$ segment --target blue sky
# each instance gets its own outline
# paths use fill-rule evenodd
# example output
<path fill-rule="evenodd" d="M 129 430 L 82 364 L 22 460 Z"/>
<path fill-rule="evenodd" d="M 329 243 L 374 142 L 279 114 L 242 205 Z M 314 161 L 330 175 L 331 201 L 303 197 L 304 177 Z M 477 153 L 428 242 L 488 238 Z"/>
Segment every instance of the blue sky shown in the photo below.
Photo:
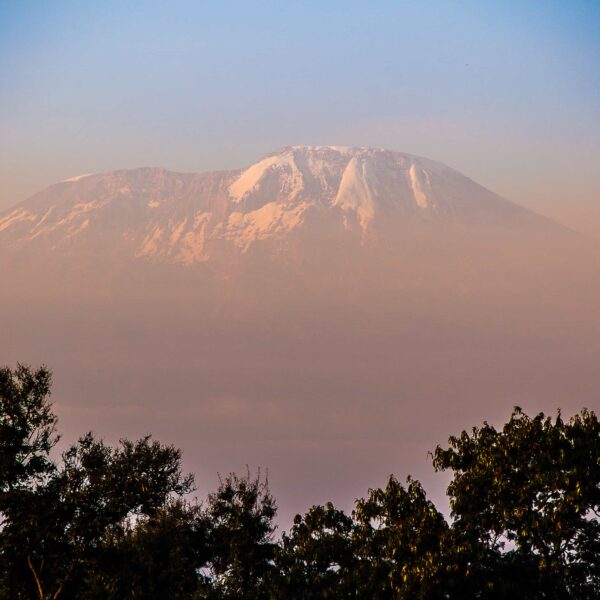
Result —
<path fill-rule="evenodd" d="M 106 1 L 100 2 L 1 0 L 0 5 L 0 208 L 11 205 L 48 184 L 79 173 L 149 165 L 193 171 L 244 166 L 273 149 L 290 144 L 338 144 L 382 146 L 439 159 L 509 198 L 576 225 L 600 221 L 600 1 L 376 1 L 368 2 L 182 1 Z"/>

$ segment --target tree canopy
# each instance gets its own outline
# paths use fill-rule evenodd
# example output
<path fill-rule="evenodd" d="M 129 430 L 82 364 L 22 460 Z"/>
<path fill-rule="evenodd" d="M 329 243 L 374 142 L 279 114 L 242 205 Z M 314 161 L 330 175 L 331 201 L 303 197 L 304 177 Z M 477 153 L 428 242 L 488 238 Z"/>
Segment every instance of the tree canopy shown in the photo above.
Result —
<path fill-rule="evenodd" d="M 448 489 L 452 517 L 448 519 L 431 503 L 419 482 L 408 477 L 404 484 L 392 475 L 384 487 L 369 490 L 348 515 L 330 503 L 311 507 L 304 515 L 297 515 L 289 530 L 276 536 L 276 502 L 262 476 L 228 474 L 204 501 L 192 500 L 193 476 L 182 472 L 180 450 L 147 437 L 110 446 L 89 432 L 56 458 L 53 451 L 59 438 L 50 398 L 51 374 L 46 368 L 0 368 L 0 600 L 7 599 L 273 599 L 326 599 L 363 598 L 407 600 L 481 598 L 592 599 L 600 596 L 600 424 L 594 412 L 584 410 L 565 421 L 560 412 L 553 418 L 541 413 L 530 417 L 517 407 L 500 430 L 487 423 L 449 438 L 448 446 L 438 446 L 432 454 L 434 469 L 453 473 Z"/>
<path fill-rule="evenodd" d="M 532 418 L 517 407 L 501 431 L 488 424 L 449 439 L 449 448 L 436 448 L 433 464 L 436 469 L 454 471 L 454 477 L 448 489 L 454 521 L 453 528 L 471 548 L 479 548 L 481 566 L 491 557 L 496 561 L 493 584 L 517 588 L 521 598 L 600 598 L 600 450 L 600 424 L 594 413 L 584 410 L 565 423 L 559 413 L 554 420 L 541 413 Z M 501 580 L 498 570 L 507 574 Z"/>

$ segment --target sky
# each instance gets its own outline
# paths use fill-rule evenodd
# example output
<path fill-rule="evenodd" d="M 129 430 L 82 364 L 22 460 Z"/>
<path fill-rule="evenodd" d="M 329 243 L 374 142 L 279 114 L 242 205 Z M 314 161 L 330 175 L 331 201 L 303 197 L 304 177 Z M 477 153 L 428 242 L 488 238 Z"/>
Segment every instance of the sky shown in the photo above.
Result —
<path fill-rule="evenodd" d="M 121 0 L 104 2 L 4 0 L 0 1 L 0 210 L 16 203 L 48 185 L 77 174 L 143 166 L 159 166 L 184 172 L 243 167 L 281 146 L 300 144 L 335 144 L 384 147 L 441 160 L 503 196 L 600 238 L 600 3 L 595 0 L 474 2 L 422 1 L 196 1 L 174 0 L 167 2 Z"/>
<path fill-rule="evenodd" d="M 600 239 L 600 0 L 358 1 L 104 0 L 100 2 L 0 0 L 0 211 L 51 184 L 84 173 L 149 166 L 188 171 L 240 168 L 285 145 L 323 144 L 382 147 L 440 160 L 507 198 Z M 281 506 L 301 510 L 314 501 L 356 497 L 372 485 L 382 485 L 388 473 L 413 474 L 436 488 L 426 451 L 463 427 L 506 418 L 516 402 L 531 412 L 563 406 L 567 414 L 597 397 L 600 378 L 599 279 L 587 263 L 504 243 L 499 248 L 493 246 L 493 262 L 457 261 L 458 274 L 443 268 L 428 277 L 426 252 L 409 261 L 408 289 L 420 292 L 405 294 L 403 278 L 390 278 L 391 292 L 375 285 L 364 303 L 352 292 L 358 313 L 339 314 L 336 292 L 304 302 L 303 293 L 289 293 L 299 304 L 278 316 L 277 276 L 258 279 L 275 308 L 257 300 L 258 314 L 214 328 L 208 315 L 223 313 L 197 305 L 209 293 L 189 294 L 187 276 L 176 286 L 161 284 L 156 300 L 139 302 L 138 277 L 87 299 L 78 282 L 71 288 L 28 273 L 11 278 L 4 270 L 0 294 L 0 364 L 47 362 L 55 372 L 55 398 L 66 440 L 92 426 L 110 439 L 152 433 L 183 448 L 201 481 L 216 481 L 215 472 L 260 465 L 270 468 Z M 503 259 L 536 269 L 504 278 Z M 255 298 L 252 287 L 224 299 L 238 308 L 246 292 L 250 306 Z M 11 297 L 11 286 L 22 282 L 26 292 Z M 130 282 L 130 300 L 119 307 L 118 301 Z M 424 301 L 419 287 L 433 286 Z M 469 276 L 477 293 L 468 294 Z M 378 310 L 389 301 L 392 313 Z"/>

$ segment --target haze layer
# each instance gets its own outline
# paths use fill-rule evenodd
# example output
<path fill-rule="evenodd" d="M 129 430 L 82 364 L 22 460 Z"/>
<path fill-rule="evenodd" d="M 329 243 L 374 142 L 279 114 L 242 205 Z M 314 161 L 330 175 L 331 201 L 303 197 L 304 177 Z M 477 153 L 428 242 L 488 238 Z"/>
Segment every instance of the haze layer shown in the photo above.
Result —
<path fill-rule="evenodd" d="M 272 485 L 286 514 L 326 499 L 348 502 L 370 485 L 380 485 L 387 474 L 429 473 L 426 452 L 449 434 L 485 419 L 504 419 L 515 403 L 531 410 L 595 408 L 599 381 L 598 262 L 584 239 L 557 224 L 497 196 L 449 167 L 423 158 L 385 150 L 323 146 L 283 148 L 241 171 L 183 174 L 152 168 L 84 175 L 55 185 L 0 215 L 2 345 L 0 363 L 44 362 L 55 370 L 55 401 L 64 426 L 72 436 L 91 427 L 110 437 L 151 433 L 183 447 L 190 467 L 199 473 L 200 485 L 212 486 L 215 472 L 260 465 L 270 468 Z"/>

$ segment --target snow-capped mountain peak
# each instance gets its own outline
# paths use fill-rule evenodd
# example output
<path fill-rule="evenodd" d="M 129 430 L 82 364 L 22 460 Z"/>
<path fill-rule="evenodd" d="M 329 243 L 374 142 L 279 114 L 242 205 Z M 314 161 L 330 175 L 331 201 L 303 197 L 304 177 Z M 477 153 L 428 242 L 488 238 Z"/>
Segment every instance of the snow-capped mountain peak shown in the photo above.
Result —
<path fill-rule="evenodd" d="M 0 243 L 13 249 L 38 245 L 49 251 L 68 253 L 81 248 L 110 250 L 135 259 L 148 259 L 189 264 L 208 261 L 217 254 L 247 251 L 260 242 L 284 242 L 292 236 L 307 234 L 316 227 L 332 236 L 342 235 L 359 243 L 376 239 L 381 231 L 418 224 L 453 224 L 471 228 L 518 228 L 548 224 L 546 220 L 501 198 L 441 163 L 403 153 L 379 149 L 337 146 L 288 146 L 261 159 L 244 170 L 194 174 L 186 174 L 148 168 L 77 176 L 48 188 L 0 216 Z"/>

